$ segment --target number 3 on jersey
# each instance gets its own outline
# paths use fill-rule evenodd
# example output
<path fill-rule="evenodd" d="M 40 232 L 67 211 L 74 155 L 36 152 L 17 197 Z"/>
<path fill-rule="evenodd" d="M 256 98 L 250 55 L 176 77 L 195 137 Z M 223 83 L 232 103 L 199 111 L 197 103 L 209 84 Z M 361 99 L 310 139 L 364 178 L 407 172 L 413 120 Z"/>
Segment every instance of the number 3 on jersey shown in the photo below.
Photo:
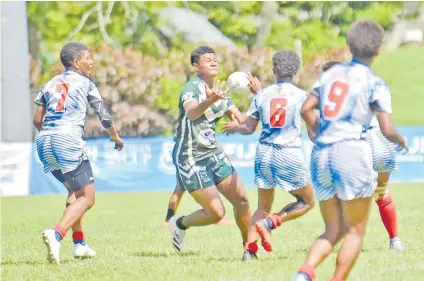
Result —
<path fill-rule="evenodd" d="M 347 96 L 349 87 L 346 83 L 339 81 L 335 81 L 332 85 L 329 92 L 328 96 L 328 100 L 327 103 L 324 108 L 324 117 L 327 119 L 335 119 L 339 116 L 343 103 L 345 100 Z"/>
<path fill-rule="evenodd" d="M 55 89 L 55 96 L 59 94 L 60 95 L 58 103 L 55 110 L 57 112 L 63 112 L 65 108 L 64 105 L 66 98 L 68 93 L 69 85 L 68 83 L 57 83 Z"/>
<path fill-rule="evenodd" d="M 271 100 L 270 105 L 270 124 L 271 128 L 280 127 L 280 128 L 284 126 L 286 122 L 286 113 L 287 99 L 285 98 L 275 98 Z"/>

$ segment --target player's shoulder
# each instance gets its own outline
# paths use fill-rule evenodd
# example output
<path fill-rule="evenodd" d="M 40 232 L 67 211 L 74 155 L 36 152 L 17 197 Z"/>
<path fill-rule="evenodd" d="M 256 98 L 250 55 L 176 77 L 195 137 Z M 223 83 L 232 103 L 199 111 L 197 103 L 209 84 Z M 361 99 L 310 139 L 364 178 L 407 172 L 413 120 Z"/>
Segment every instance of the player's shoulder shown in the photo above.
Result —
<path fill-rule="evenodd" d="M 388 89 L 388 86 L 385 80 L 376 74 L 370 69 L 368 75 L 369 80 L 369 84 L 373 87 L 381 86 L 383 87 L 387 87 Z"/>
<path fill-rule="evenodd" d="M 269 93 L 274 93 L 278 88 L 277 84 L 272 84 L 270 85 L 269 85 L 263 88 L 258 95 L 258 96 L 261 95 L 263 96 Z"/>
<path fill-rule="evenodd" d="M 298 86 L 293 84 L 289 84 L 291 85 L 289 86 L 292 90 L 295 95 L 301 97 L 306 96 L 308 94 L 307 91 L 306 91 Z"/>
<path fill-rule="evenodd" d="M 195 76 L 185 83 L 183 87 L 182 92 L 193 91 L 199 92 L 199 86 L 201 86 L 202 82 L 202 81 L 199 77 Z"/>

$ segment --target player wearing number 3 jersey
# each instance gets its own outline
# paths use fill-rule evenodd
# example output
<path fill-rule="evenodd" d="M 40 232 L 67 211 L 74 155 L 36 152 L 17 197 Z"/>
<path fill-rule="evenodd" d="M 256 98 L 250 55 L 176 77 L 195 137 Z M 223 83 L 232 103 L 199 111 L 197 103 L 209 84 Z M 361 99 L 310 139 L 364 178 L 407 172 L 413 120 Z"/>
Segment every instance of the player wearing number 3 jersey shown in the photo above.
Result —
<path fill-rule="evenodd" d="M 270 236 L 271 231 L 279 226 L 284 222 L 297 218 L 306 213 L 314 206 L 314 194 L 304 162 L 303 152 L 301 146 L 301 122 L 300 109 L 307 96 L 306 92 L 292 84 L 292 78 L 297 73 L 300 64 L 297 55 L 291 51 L 279 51 L 273 57 L 273 71 L 276 77 L 277 83 L 262 90 L 256 95 L 247 113 L 248 118 L 245 124 L 240 125 L 235 122 L 230 123 L 223 128 L 229 132 L 238 132 L 242 134 L 253 134 L 260 120 L 262 127 L 262 131 L 256 151 L 255 166 L 255 183 L 258 188 L 258 208 L 252 217 L 250 224 L 248 243 L 242 260 L 248 260 L 256 257 L 257 247 L 256 241 L 260 236 L 262 245 L 266 251 L 272 251 Z M 278 185 L 295 197 L 297 201 L 287 205 L 278 213 L 269 216 L 274 198 L 274 187 Z"/>
<path fill-rule="evenodd" d="M 34 124 L 40 133 L 36 139 L 37 151 L 46 173 L 52 172 L 54 176 L 68 188 L 69 193 L 65 212 L 62 218 L 54 228 L 45 230 L 42 235 L 43 241 L 46 245 L 48 250 L 47 257 L 50 262 L 59 263 L 60 242 L 71 227 L 73 231 L 74 249 L 74 257 L 94 257 L 96 253 L 86 245 L 82 229 L 82 218 L 85 212 L 93 206 L 95 197 L 94 184 L 94 179 L 90 164 L 84 151 L 84 142 L 82 138 L 87 111 L 87 106 L 90 105 L 97 114 L 103 126 L 109 134 L 112 142 L 115 142 L 115 149 L 119 150 L 123 149 L 123 143 L 116 131 L 110 116 L 96 87 L 92 81 L 88 79 L 93 62 L 87 47 L 82 43 L 73 42 L 65 45 L 62 49 L 60 55 L 61 61 L 66 70 L 49 81 L 42 87 L 35 101 L 38 107 L 34 117 Z"/>

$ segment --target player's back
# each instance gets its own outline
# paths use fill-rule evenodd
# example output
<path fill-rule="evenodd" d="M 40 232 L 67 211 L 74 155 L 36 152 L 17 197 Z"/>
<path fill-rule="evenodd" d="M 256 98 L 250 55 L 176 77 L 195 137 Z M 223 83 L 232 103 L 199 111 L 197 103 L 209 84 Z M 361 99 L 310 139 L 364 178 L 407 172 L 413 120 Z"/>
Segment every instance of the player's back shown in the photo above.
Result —
<path fill-rule="evenodd" d="M 380 78 L 373 74 L 369 67 L 353 60 L 352 62 L 339 64 L 333 67 L 323 74 L 320 78 L 317 86 L 314 90 L 319 99 L 320 119 L 320 128 L 317 134 L 317 143 L 322 144 L 329 144 L 345 140 L 357 139 L 361 139 L 364 128 L 368 128 L 374 113 L 371 108 L 371 105 L 377 97 L 379 93 L 374 93 L 379 85 L 386 86 Z M 390 100 L 390 93 L 388 97 Z"/>
<path fill-rule="evenodd" d="M 80 137 L 82 137 L 85 123 L 88 104 L 88 92 L 97 92 L 96 85 L 87 78 L 71 70 L 66 71 L 54 77 L 43 86 L 35 102 L 46 106 L 46 112 L 41 130 L 39 135 L 60 134 L 65 134 Z"/>
<path fill-rule="evenodd" d="M 300 110 L 305 99 L 308 93 L 288 82 L 279 82 L 264 89 L 255 97 L 249 110 L 249 115 L 256 119 L 260 119 L 262 124 L 262 130 L 259 142 L 262 143 L 274 144 L 287 147 L 301 147 L 301 121 Z"/>

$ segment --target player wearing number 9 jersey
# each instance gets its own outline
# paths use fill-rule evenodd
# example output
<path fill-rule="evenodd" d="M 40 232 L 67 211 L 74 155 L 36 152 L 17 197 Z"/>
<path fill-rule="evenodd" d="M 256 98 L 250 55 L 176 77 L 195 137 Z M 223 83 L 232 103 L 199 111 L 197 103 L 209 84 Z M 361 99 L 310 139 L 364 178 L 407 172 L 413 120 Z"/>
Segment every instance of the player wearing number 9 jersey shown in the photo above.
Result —
<path fill-rule="evenodd" d="M 34 117 L 34 124 L 40 133 L 36 139 L 37 151 L 46 173 L 50 172 L 67 187 L 69 192 L 66 209 L 62 218 L 54 228 L 45 230 L 42 234 L 42 238 L 47 248 L 47 257 L 50 262 L 59 263 L 60 243 L 71 227 L 73 231 L 74 249 L 74 257 L 95 257 L 95 252 L 89 248 L 85 241 L 82 229 L 82 218 L 85 212 L 93 206 L 95 194 L 94 187 L 94 179 L 90 164 L 84 151 L 84 142 L 82 138 L 88 105 L 90 105 L 97 114 L 103 126 L 109 134 L 112 142 L 115 142 L 115 149 L 122 150 L 123 142 L 116 131 L 110 116 L 96 87 L 92 81 L 88 79 L 93 62 L 87 47 L 83 43 L 73 42 L 65 45 L 60 52 L 61 61 L 66 70 L 49 81 L 43 86 L 35 101 L 38 107 Z"/>
<path fill-rule="evenodd" d="M 249 235 L 249 242 L 242 259 L 247 260 L 256 256 L 257 248 L 256 241 L 260 236 L 263 248 L 267 251 L 272 251 L 272 246 L 270 236 L 271 231 L 279 226 L 284 222 L 297 218 L 306 213 L 314 206 L 314 194 L 304 162 L 303 152 L 301 146 L 301 121 L 300 110 L 306 97 L 307 93 L 292 84 L 292 78 L 297 73 L 300 64 L 297 55 L 291 51 L 284 50 L 276 53 L 273 57 L 273 71 L 276 77 L 276 83 L 260 91 L 255 97 L 247 113 L 248 118 L 245 124 L 241 125 L 233 122 L 223 128 L 229 132 L 238 132 L 242 134 L 253 134 L 260 120 L 262 127 L 262 131 L 256 151 L 255 166 L 255 182 L 258 188 L 258 208 L 251 219 Z M 287 205 L 279 212 L 269 216 L 274 198 L 274 187 L 278 185 L 295 197 L 296 201 Z"/>
<path fill-rule="evenodd" d="M 366 138 L 372 149 L 373 157 L 373 169 L 378 173 L 376 190 L 374 194 L 374 198 L 379 208 L 380 216 L 390 238 L 390 249 L 402 251 L 403 249 L 402 241 L 398 236 L 398 227 L 396 206 L 391 194 L 388 189 L 387 185 L 391 172 L 396 168 L 396 153 L 399 148 L 397 145 L 387 140 L 381 132 L 377 118 L 374 116 L 368 129 L 366 129 Z M 324 65 L 322 71 L 324 72 L 340 62 L 331 61 Z M 389 91 L 388 86 L 385 91 Z"/>
<path fill-rule="evenodd" d="M 316 267 L 331 253 L 335 244 L 344 236 L 344 240 L 337 257 L 337 264 L 335 273 L 331 280 L 336 281 L 346 280 L 360 252 L 368 218 L 372 199 L 376 186 L 376 174 L 373 170 L 373 161 L 371 147 L 364 137 L 362 128 L 368 128 L 375 113 L 383 134 L 391 141 L 405 147 L 405 139 L 398 134 L 391 121 L 391 97 L 383 81 L 370 70 L 369 66 L 377 54 L 383 40 L 383 28 L 372 21 L 359 21 L 348 30 L 347 42 L 353 57 L 351 62 L 337 64 L 321 75 L 315 89 L 302 106 L 301 114 L 308 126 L 316 131 L 316 143 L 311 154 L 311 175 L 325 225 L 325 232 L 313 243 L 305 262 L 294 279 L 296 281 L 314 280 Z M 319 120 L 314 112 L 316 107 L 320 110 Z"/>

